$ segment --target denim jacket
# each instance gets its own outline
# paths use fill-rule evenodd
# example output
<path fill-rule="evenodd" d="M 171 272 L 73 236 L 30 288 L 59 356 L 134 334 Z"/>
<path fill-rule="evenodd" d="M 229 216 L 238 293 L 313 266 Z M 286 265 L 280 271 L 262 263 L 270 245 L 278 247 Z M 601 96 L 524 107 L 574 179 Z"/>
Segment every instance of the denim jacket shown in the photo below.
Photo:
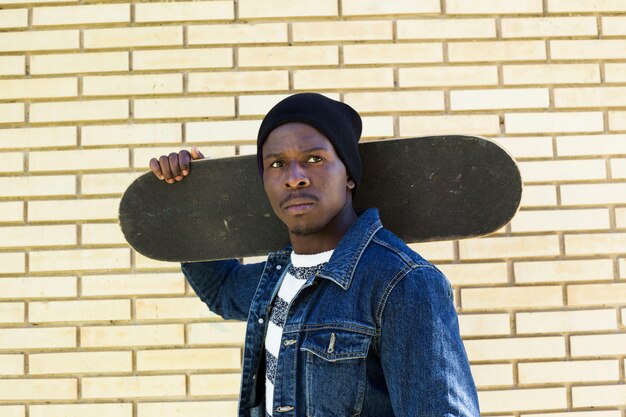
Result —
<path fill-rule="evenodd" d="M 318 274 L 307 281 L 291 303 L 283 332 L 275 383 L 273 416 L 306 417 L 392 417 L 442 416 L 479 417 L 479 409 L 476 391 L 465 350 L 459 332 L 452 288 L 444 275 L 382 226 L 376 208 L 362 213 L 337 246 L 330 260 Z M 212 311 L 227 319 L 247 320 L 239 410 L 239 417 L 264 416 L 264 339 L 272 301 L 290 262 L 291 248 L 270 254 L 266 262 L 243 266 L 236 260 L 182 264 L 182 269 L 191 286 Z"/>

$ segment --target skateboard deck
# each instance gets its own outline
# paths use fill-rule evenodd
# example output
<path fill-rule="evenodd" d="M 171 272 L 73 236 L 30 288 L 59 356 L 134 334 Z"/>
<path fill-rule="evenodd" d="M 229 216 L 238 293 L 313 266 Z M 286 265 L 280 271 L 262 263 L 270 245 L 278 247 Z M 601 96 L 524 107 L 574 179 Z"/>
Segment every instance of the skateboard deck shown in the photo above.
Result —
<path fill-rule="evenodd" d="M 382 140 L 358 144 L 363 163 L 363 176 L 353 204 L 358 211 L 371 207 L 378 207 L 383 225 L 408 243 L 476 237 L 494 232 L 506 225 L 517 211 L 521 199 L 522 184 L 519 170 L 511 156 L 494 142 L 474 136 L 433 136 L 420 138 Z M 190 262 L 264 255 L 289 245 L 288 231 L 274 214 L 266 197 L 257 169 L 256 155 L 192 161 L 189 175 L 179 182 L 168 184 L 149 172 L 136 179 L 127 189 L 120 202 L 119 219 L 122 231 L 129 244 L 140 253 L 150 258 L 166 261 Z"/>

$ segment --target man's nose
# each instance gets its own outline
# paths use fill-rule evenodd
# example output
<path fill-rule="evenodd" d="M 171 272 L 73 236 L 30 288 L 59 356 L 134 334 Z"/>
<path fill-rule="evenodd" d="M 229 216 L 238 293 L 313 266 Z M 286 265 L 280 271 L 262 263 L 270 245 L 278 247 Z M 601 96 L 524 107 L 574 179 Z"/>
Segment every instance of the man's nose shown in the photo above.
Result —
<path fill-rule="evenodd" d="M 308 177 L 305 172 L 302 168 L 299 163 L 292 163 L 287 171 L 287 177 L 284 185 L 287 189 L 307 187 L 310 183 Z"/>

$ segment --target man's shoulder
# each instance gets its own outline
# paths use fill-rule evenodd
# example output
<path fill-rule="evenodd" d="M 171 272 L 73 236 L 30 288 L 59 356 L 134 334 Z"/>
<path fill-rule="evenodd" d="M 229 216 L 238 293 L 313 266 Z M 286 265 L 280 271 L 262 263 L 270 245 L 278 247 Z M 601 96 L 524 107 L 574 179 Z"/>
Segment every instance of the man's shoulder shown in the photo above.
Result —
<path fill-rule="evenodd" d="M 420 266 L 432 266 L 432 264 L 409 246 L 401 239 L 388 229 L 380 228 L 372 238 L 370 247 L 367 249 L 374 252 L 379 261 L 386 260 L 394 260 L 409 267 Z"/>

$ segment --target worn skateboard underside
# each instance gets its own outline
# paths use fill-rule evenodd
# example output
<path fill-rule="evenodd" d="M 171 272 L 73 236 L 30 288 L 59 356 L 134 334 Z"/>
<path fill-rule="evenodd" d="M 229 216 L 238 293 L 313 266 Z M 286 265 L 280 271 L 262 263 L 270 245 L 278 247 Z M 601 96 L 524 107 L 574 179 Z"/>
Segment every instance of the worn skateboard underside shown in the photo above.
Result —
<path fill-rule="evenodd" d="M 522 185 L 519 171 L 515 162 L 503 149 L 489 140 L 468 136 L 435 136 L 422 138 L 384 140 L 359 144 L 365 171 L 355 199 L 356 210 L 379 207 L 383 225 L 408 243 L 474 237 L 492 233 L 507 224 L 516 212 L 520 202 Z M 176 184 L 167 184 L 148 173 L 135 180 L 126 191 L 120 203 L 119 218 L 123 233 L 130 245 L 145 256 L 158 260 L 188 262 L 264 255 L 289 244 L 287 229 L 274 215 L 265 195 L 257 170 L 256 157 L 252 155 L 228 158 L 193 161 L 189 176 Z"/>

